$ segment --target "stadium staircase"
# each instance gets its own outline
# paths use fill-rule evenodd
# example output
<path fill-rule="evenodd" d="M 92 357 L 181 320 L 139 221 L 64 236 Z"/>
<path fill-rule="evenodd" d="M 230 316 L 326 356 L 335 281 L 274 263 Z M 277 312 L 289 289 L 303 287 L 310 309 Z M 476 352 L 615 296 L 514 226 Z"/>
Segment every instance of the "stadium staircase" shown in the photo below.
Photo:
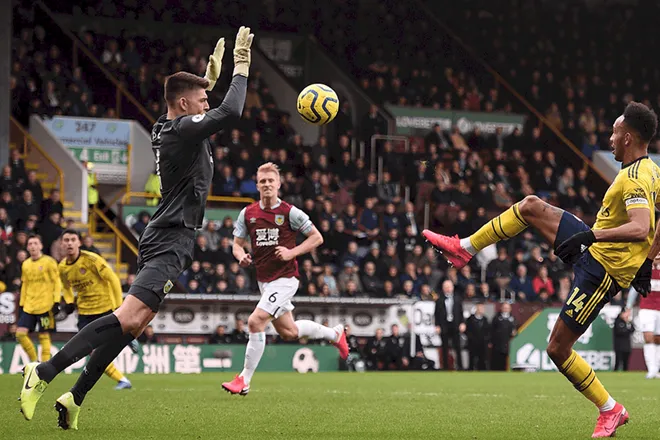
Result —
<path fill-rule="evenodd" d="M 111 232 L 96 232 L 96 228 L 89 223 L 82 222 L 82 212 L 72 209 L 73 202 L 68 200 L 62 172 L 56 163 L 17 120 L 11 117 L 10 122 L 10 150 L 17 149 L 25 164 L 26 171 L 35 170 L 37 174 L 37 178 L 41 184 L 44 199 L 50 197 L 51 190 L 60 189 L 64 220 L 73 220 L 72 227 L 84 236 L 90 234 L 94 240 L 94 244 L 99 250 L 101 254 L 119 275 L 122 280 L 126 278 L 128 271 L 128 265 L 120 261 L 116 235 Z"/>

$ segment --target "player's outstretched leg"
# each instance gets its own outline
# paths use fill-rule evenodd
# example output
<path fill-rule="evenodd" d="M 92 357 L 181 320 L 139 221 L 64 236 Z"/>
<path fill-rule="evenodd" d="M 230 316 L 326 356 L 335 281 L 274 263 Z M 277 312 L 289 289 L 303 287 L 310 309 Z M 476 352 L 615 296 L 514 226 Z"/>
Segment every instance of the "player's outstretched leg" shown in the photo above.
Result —
<path fill-rule="evenodd" d="M 38 401 L 48 385 L 59 373 L 72 364 L 90 353 L 96 348 L 109 342 L 120 340 L 124 334 L 132 333 L 133 336 L 138 335 L 155 316 L 155 311 L 144 302 L 134 296 L 129 295 L 119 308 L 111 314 L 98 319 L 87 325 L 78 333 L 54 356 L 48 362 L 28 364 L 24 370 L 25 378 L 21 392 L 21 410 L 27 420 L 31 419 Z M 103 371 L 113 357 L 103 365 Z"/>
<path fill-rule="evenodd" d="M 303 337 L 307 337 L 310 339 L 324 339 L 330 341 L 339 351 L 340 356 L 342 360 L 346 360 L 349 353 L 349 349 L 343 325 L 339 324 L 332 328 L 328 327 L 310 320 L 298 320 L 294 323 L 297 328 L 297 335 L 291 339 L 299 339 Z"/>
<path fill-rule="evenodd" d="M 41 348 L 41 362 L 45 362 L 51 359 L 51 340 L 50 333 L 45 332 L 43 333 L 39 333 L 38 337 Z"/>
<path fill-rule="evenodd" d="M 524 231 L 529 226 L 536 228 L 550 244 L 554 244 L 558 228 L 563 215 L 564 211 L 549 204 L 534 196 L 527 196 L 521 201 L 515 204 L 498 216 L 494 218 L 469 237 L 463 238 L 456 236 L 451 237 L 435 233 L 429 230 L 424 230 L 423 234 L 426 240 L 437 250 L 441 252 L 453 266 L 459 269 L 465 266 L 471 259 L 477 253 L 488 246 L 513 237 Z"/>
<path fill-rule="evenodd" d="M 602 384 L 589 364 L 571 348 L 581 335 L 570 329 L 562 319 L 558 319 L 551 334 L 547 352 L 549 356 L 561 372 L 574 386 L 582 395 L 596 405 L 600 412 L 592 438 L 601 438 L 614 436 L 617 428 L 628 422 L 629 416 L 625 408 L 611 397 Z"/>

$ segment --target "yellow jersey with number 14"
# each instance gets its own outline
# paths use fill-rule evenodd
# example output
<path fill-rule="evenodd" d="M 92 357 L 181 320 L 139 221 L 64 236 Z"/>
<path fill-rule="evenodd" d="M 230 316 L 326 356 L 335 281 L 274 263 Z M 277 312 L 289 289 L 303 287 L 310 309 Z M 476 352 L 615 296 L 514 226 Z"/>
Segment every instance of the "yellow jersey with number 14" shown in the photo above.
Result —
<path fill-rule="evenodd" d="M 59 303 L 62 295 L 62 287 L 59 276 L 56 260 L 47 255 L 43 255 L 36 260 L 29 258 L 22 263 L 20 305 L 26 313 L 38 315 L 48 312 L 53 308 L 54 303 Z"/>
<path fill-rule="evenodd" d="M 655 233 L 655 205 L 660 183 L 660 168 L 646 156 L 628 164 L 624 165 L 608 189 L 603 199 L 602 206 L 597 215 L 596 221 L 592 229 L 594 230 L 615 228 L 629 222 L 628 211 L 637 208 L 642 208 L 650 210 L 650 230 L 645 240 L 640 242 L 596 242 L 589 249 L 593 256 L 617 282 L 622 289 L 628 287 L 647 256 Z"/>
<path fill-rule="evenodd" d="M 73 263 L 68 263 L 66 258 L 61 261 L 59 265 L 60 275 L 66 296 L 74 291 L 78 294 L 76 302 L 79 315 L 94 315 L 117 309 L 121 305 L 123 298 L 120 280 L 102 257 L 92 252 L 81 250 L 78 258 Z"/>

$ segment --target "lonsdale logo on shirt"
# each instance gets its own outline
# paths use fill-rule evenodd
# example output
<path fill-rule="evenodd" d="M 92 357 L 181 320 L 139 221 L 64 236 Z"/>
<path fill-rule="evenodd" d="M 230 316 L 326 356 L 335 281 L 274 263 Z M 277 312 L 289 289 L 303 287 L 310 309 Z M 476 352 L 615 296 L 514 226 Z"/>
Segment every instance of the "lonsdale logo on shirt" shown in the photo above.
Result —
<path fill-rule="evenodd" d="M 168 280 L 164 286 L 163 291 L 165 294 L 169 293 L 172 288 L 173 288 L 173 283 L 170 281 L 172 280 Z"/>
<path fill-rule="evenodd" d="M 547 354 L 546 349 L 551 332 L 560 314 L 561 308 L 546 308 L 520 333 L 510 343 L 510 361 L 511 367 L 531 367 L 544 371 L 558 370 Z M 613 349 L 612 330 L 603 317 L 599 315 L 591 325 L 577 341 L 574 348 L 591 366 L 595 370 L 611 370 L 614 364 L 615 356 Z"/>

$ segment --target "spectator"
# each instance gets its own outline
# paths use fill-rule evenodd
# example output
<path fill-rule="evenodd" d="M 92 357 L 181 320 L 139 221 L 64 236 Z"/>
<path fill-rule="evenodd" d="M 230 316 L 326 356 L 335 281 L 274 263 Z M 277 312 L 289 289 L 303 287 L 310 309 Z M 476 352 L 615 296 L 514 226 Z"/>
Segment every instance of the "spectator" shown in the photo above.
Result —
<path fill-rule="evenodd" d="M 510 340 L 517 334 L 517 325 L 515 320 L 511 314 L 511 304 L 502 302 L 500 311 L 493 319 L 491 329 L 492 333 L 491 338 L 492 349 L 491 354 L 491 369 L 495 371 L 506 371 L 508 368 L 508 363 L 509 346 Z"/>
<path fill-rule="evenodd" d="M 512 279 L 510 285 L 510 289 L 515 292 L 517 298 L 522 301 L 533 301 L 536 297 L 537 293 L 533 285 L 532 280 L 527 273 L 527 267 L 523 264 L 519 264 L 516 270 L 516 274 Z"/>
<path fill-rule="evenodd" d="M 552 280 L 548 277 L 548 270 L 546 266 L 541 266 L 536 277 L 532 281 L 534 292 L 538 295 L 541 289 L 545 289 L 549 296 L 553 296 L 555 292 L 554 287 Z"/>
<path fill-rule="evenodd" d="M 614 350 L 616 355 L 614 371 L 618 371 L 620 367 L 624 371 L 628 371 L 628 365 L 630 356 L 632 349 L 631 339 L 633 334 L 636 330 L 631 318 L 631 309 L 624 309 L 619 314 L 615 320 L 614 325 Z"/>
<path fill-rule="evenodd" d="M 94 245 L 94 241 L 92 236 L 88 234 L 84 236 L 83 241 L 81 248 L 83 250 L 85 250 L 96 254 L 101 255 L 101 253 L 99 249 Z"/>
<path fill-rule="evenodd" d="M 150 324 L 144 330 L 142 334 L 137 338 L 140 343 L 144 345 L 156 344 L 159 342 L 158 341 L 153 328 Z"/>
<path fill-rule="evenodd" d="M 486 370 L 486 359 L 487 349 L 490 338 L 490 324 L 485 314 L 485 307 L 483 303 L 478 303 L 473 314 L 466 320 L 466 332 L 468 340 L 469 362 L 468 370 L 472 371 L 475 370 L 482 371 Z"/>
<path fill-rule="evenodd" d="M 391 369 L 401 370 L 407 368 L 409 364 L 409 356 L 404 352 L 405 342 L 405 338 L 400 334 L 398 325 L 394 323 L 391 327 L 391 336 L 387 338 L 386 347 L 386 352 L 387 366 Z"/>
<path fill-rule="evenodd" d="M 248 339 L 248 335 L 245 330 L 245 325 L 243 320 L 237 319 L 235 323 L 235 327 L 231 335 L 231 344 L 239 344 L 243 345 L 247 343 Z"/>
<path fill-rule="evenodd" d="M 465 332 L 466 328 L 464 321 L 462 299 L 454 295 L 454 283 L 449 280 L 445 280 L 442 284 L 442 292 L 437 301 L 435 307 L 435 318 L 436 332 L 441 335 L 442 343 L 443 369 L 449 370 L 449 350 L 450 342 L 455 351 L 455 364 L 457 370 L 463 370 L 463 366 L 461 353 L 460 334 Z"/>

